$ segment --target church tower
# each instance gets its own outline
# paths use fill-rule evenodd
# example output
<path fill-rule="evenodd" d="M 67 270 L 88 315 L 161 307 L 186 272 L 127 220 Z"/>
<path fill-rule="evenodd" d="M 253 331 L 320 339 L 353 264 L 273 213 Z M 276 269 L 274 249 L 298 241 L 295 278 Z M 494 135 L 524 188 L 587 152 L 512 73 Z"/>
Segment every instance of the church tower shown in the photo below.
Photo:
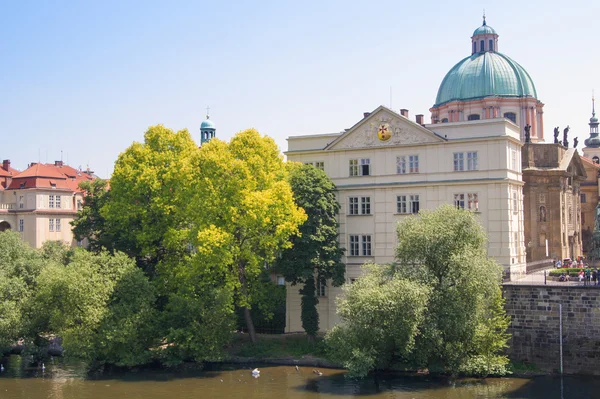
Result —
<path fill-rule="evenodd" d="M 214 123 L 210 120 L 209 111 L 209 107 L 207 107 L 207 111 L 206 118 L 201 124 L 200 128 L 201 136 L 201 145 L 209 141 L 216 136 L 216 128 Z"/>
<path fill-rule="evenodd" d="M 600 140 L 598 126 L 599 128 L 599 123 L 598 119 L 595 115 L 595 100 L 592 96 L 592 116 L 589 123 L 590 129 L 590 137 L 584 141 L 585 146 L 583 149 L 584 156 L 588 159 L 592 160 L 594 163 L 599 164 L 600 162 Z"/>

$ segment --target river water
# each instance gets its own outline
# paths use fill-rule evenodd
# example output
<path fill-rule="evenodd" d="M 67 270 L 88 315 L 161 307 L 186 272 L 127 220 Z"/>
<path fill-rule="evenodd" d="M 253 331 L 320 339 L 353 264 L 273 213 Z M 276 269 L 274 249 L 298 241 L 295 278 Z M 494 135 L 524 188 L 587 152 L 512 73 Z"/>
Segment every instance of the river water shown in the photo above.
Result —
<path fill-rule="evenodd" d="M 75 365 L 66 366 L 46 362 L 44 371 L 39 367 L 26 367 L 12 358 L 0 374 L 0 399 L 144 399 L 165 398 L 169 399 L 208 398 L 274 398 L 279 399 L 356 398 L 441 399 L 486 399 L 491 398 L 536 399 L 585 399 L 600 398 L 600 378 L 567 377 L 562 380 L 558 377 L 465 379 L 452 383 L 445 379 L 422 376 L 410 377 L 387 374 L 381 374 L 358 381 L 345 378 L 343 371 L 322 369 L 323 376 L 316 375 L 311 368 L 301 367 L 298 372 L 293 366 L 261 366 L 259 378 L 253 378 L 250 369 L 237 366 L 222 366 L 217 369 L 196 370 L 192 369 L 174 372 L 159 370 L 133 371 L 87 376 L 83 367 Z"/>

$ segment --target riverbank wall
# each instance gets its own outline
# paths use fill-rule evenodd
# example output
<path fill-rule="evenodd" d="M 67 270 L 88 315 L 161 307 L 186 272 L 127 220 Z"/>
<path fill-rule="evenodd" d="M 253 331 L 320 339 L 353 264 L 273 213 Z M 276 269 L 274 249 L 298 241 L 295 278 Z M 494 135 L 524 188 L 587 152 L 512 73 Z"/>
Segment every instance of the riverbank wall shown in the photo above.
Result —
<path fill-rule="evenodd" d="M 569 374 L 600 374 L 600 288 L 577 286 L 506 285 L 502 286 L 506 301 L 505 308 L 511 319 L 509 330 L 511 337 L 507 351 L 511 360 L 534 364 L 539 369 L 552 372 L 560 372 L 560 321 L 559 308 L 562 303 L 563 371 Z"/>

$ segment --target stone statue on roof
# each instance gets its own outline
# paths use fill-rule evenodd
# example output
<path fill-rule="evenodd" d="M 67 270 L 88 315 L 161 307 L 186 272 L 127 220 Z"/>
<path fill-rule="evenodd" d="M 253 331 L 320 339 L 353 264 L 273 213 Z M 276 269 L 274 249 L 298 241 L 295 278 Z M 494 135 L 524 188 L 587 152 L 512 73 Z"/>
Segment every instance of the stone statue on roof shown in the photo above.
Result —
<path fill-rule="evenodd" d="M 576 148 L 577 148 L 578 142 L 578 138 L 576 137 L 575 136 L 574 141 L 573 147 Z"/>
<path fill-rule="evenodd" d="M 527 125 L 524 127 L 525 133 L 525 143 L 529 143 L 530 141 L 530 137 L 531 125 Z"/>
<path fill-rule="evenodd" d="M 559 143 L 558 137 L 559 135 L 559 127 L 555 127 L 554 130 L 554 143 L 557 144 Z"/>
<path fill-rule="evenodd" d="M 568 133 L 570 129 L 570 128 L 568 125 L 563 131 L 563 147 L 564 145 L 567 149 L 568 147 Z"/>

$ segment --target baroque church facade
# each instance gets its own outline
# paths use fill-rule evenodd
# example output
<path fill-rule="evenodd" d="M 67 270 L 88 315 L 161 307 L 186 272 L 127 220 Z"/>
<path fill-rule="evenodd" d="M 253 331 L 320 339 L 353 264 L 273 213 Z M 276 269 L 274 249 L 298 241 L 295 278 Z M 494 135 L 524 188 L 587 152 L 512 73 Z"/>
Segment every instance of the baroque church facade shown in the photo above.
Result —
<path fill-rule="evenodd" d="M 498 35 L 485 21 L 475 32 L 471 39 L 471 54 L 451 69 L 441 83 L 431 114 L 432 124 L 424 124 L 421 114 L 413 122 L 405 109 L 399 113 L 383 106 L 363 115 L 350 129 L 337 133 L 288 137 L 287 160 L 312 164 L 323 169 L 336 185 L 341 208 L 338 220 L 340 245 L 345 249 L 346 279 L 349 283 L 361 275 L 361 265 L 367 262 L 386 263 L 393 261 L 397 244 L 396 225 L 402 219 L 423 209 L 434 209 L 443 204 L 450 204 L 474 212 L 486 231 L 488 238 L 488 254 L 503 265 L 508 278 L 515 279 L 526 273 L 527 254 L 525 243 L 522 155 L 524 128 L 528 127 L 528 141 L 538 142 L 543 140 L 543 104 L 539 101 L 532 81 L 524 68 L 498 51 Z M 338 322 L 335 301 L 342 290 L 325 282 L 318 288 L 319 300 L 320 328 L 327 331 Z M 298 287 L 288 288 L 286 332 L 302 331 L 300 316 L 301 308 Z"/>

